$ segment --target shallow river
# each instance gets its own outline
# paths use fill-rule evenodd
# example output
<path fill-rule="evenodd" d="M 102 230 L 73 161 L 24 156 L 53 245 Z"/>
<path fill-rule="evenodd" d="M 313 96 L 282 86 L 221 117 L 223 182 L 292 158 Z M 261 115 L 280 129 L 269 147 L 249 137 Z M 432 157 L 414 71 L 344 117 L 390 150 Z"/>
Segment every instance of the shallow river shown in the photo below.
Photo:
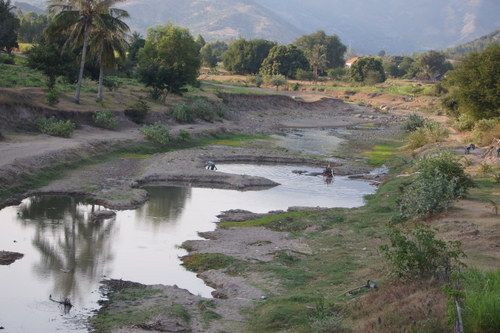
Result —
<path fill-rule="evenodd" d="M 327 185 L 323 178 L 293 174 L 292 170 L 322 171 L 314 168 L 291 166 L 264 166 L 231 164 L 219 166 L 219 171 L 267 177 L 283 185 L 267 190 L 245 192 L 196 188 L 164 187 L 149 188 L 151 196 L 148 203 L 136 210 L 118 212 L 116 218 L 100 224 L 88 223 L 88 217 L 92 209 L 104 209 L 83 203 L 77 199 L 61 196 L 47 196 L 28 198 L 19 205 L 0 210 L 0 250 L 13 251 L 25 254 L 24 258 L 9 266 L 0 266 L 0 325 L 5 327 L 4 332 L 86 332 L 85 322 L 92 311 L 98 308 L 97 302 L 101 297 L 99 290 L 100 280 L 108 278 L 121 279 L 148 284 L 175 285 L 209 298 L 212 290 L 193 274 L 182 267 L 179 257 L 187 253 L 177 246 L 188 239 L 199 239 L 197 232 L 215 230 L 216 216 L 222 211 L 232 209 L 244 209 L 259 213 L 282 209 L 286 210 L 290 206 L 355 207 L 363 205 L 363 196 L 374 192 L 375 188 L 364 181 L 350 180 L 345 177 L 336 177 L 333 183 Z M 49 300 L 49 295 L 56 299 L 70 298 L 75 307 L 66 315 L 60 305 Z"/>

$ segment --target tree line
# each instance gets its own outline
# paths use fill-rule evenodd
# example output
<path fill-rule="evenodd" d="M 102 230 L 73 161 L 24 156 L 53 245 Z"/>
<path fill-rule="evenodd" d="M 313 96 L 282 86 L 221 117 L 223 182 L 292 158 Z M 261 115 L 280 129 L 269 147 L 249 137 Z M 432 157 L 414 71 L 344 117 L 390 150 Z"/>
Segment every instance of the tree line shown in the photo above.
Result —
<path fill-rule="evenodd" d="M 282 45 L 263 39 L 238 39 L 229 43 L 221 41 L 206 42 L 202 36 L 194 37 L 187 29 L 169 24 L 149 29 L 146 38 L 137 33 L 131 33 L 126 21 L 129 13 L 115 7 L 125 0 L 49 0 L 48 15 L 16 12 L 10 0 L 0 0 L 0 52 L 8 54 L 18 45 L 18 41 L 30 42 L 34 45 L 27 53 L 28 65 L 46 74 L 50 97 L 56 95 L 55 88 L 57 79 L 61 78 L 75 84 L 75 102 L 79 103 L 81 87 L 84 76 L 90 77 L 98 82 L 97 100 L 103 100 L 104 86 L 113 87 L 113 81 L 106 78 L 107 74 L 136 77 L 150 89 L 152 98 L 160 99 L 171 93 L 181 93 L 186 85 L 196 85 L 201 66 L 215 68 L 221 64 L 228 71 L 235 74 L 252 75 L 258 87 L 266 77 L 269 83 L 278 87 L 288 79 L 317 80 L 325 78 L 369 84 L 384 82 L 388 77 L 437 81 L 445 79 L 441 89 L 446 94 L 445 104 L 455 115 L 469 111 L 479 118 L 498 117 L 498 53 L 498 46 L 493 46 L 482 53 L 474 53 L 462 60 L 462 64 L 455 70 L 443 53 L 432 51 L 411 56 L 390 56 L 382 51 L 376 56 L 361 56 L 348 68 L 344 67 L 347 49 L 338 36 L 319 31 L 299 38 L 289 45 Z"/>

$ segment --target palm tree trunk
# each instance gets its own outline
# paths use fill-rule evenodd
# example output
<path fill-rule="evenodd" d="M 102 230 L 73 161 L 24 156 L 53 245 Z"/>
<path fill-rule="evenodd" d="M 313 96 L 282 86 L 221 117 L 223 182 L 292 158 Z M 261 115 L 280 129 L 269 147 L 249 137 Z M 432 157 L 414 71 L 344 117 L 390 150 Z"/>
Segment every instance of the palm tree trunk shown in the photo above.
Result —
<path fill-rule="evenodd" d="M 100 68 L 99 77 L 98 90 L 97 101 L 102 101 L 103 99 L 103 84 L 104 74 L 104 70 L 102 62 L 102 51 L 99 56 L 99 62 Z"/>
<path fill-rule="evenodd" d="M 84 32 L 84 39 L 82 52 L 80 68 L 78 80 L 76 89 L 75 98 L 75 103 L 79 104 L 80 102 L 81 85 L 82 85 L 84 70 L 86 59 L 87 50 L 89 42 L 90 34 L 90 25 L 86 24 Z"/>

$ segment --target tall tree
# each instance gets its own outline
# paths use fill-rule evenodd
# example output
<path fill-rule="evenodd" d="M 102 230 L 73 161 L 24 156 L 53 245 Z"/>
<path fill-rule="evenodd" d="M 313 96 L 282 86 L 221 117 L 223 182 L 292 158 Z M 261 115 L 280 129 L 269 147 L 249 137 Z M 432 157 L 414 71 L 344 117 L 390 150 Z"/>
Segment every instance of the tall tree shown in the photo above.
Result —
<path fill-rule="evenodd" d="M 327 65 L 327 52 L 326 47 L 327 46 L 318 44 L 313 47 L 308 56 L 309 62 L 311 66 L 313 73 L 314 79 L 317 80 L 320 72 L 322 72 L 326 69 Z"/>
<path fill-rule="evenodd" d="M 257 39 L 248 41 L 244 39 L 239 39 L 232 43 L 224 54 L 223 59 L 225 69 L 236 74 L 257 74 L 264 60 L 268 55 L 270 51 L 277 44 L 268 40 Z"/>
<path fill-rule="evenodd" d="M 443 53 L 435 51 L 430 51 L 426 53 L 421 55 L 417 59 L 417 64 L 419 71 L 418 75 L 422 79 L 433 80 L 437 80 L 441 79 L 446 72 L 452 69 L 451 63 L 447 61 L 445 56 Z"/>
<path fill-rule="evenodd" d="M 186 84 L 192 84 L 197 81 L 200 65 L 199 53 L 197 44 L 188 30 L 170 24 L 166 26 L 162 26 L 148 30 L 145 47 L 139 51 L 138 73 L 141 81 L 147 86 L 152 88 L 152 96 L 157 99 L 162 97 L 167 92 L 179 93 Z"/>
<path fill-rule="evenodd" d="M 303 36 L 297 39 L 294 44 L 305 53 L 311 63 L 311 59 L 310 57 L 314 55 L 313 49 L 319 45 L 326 47 L 326 68 L 334 68 L 343 67 L 345 63 L 344 58 L 347 48 L 341 41 L 338 36 L 334 35 L 330 36 L 323 31 L 318 31 L 312 34 Z"/>
<path fill-rule="evenodd" d="M 75 48 L 81 47 L 81 59 L 77 85 L 75 95 L 75 102 L 80 104 L 80 94 L 88 48 L 93 28 L 97 26 L 105 26 L 104 21 L 109 18 L 111 12 L 118 9 L 112 8 L 117 4 L 126 0 L 49 0 L 49 10 L 54 16 L 54 22 L 60 31 L 69 32 L 68 44 Z"/>
<path fill-rule="evenodd" d="M 13 48 L 18 46 L 17 41 L 17 37 L 18 31 L 20 24 L 19 20 L 13 12 L 14 6 L 12 6 L 10 0 L 0 0 L 0 51 L 4 50 L 10 54 Z"/>
<path fill-rule="evenodd" d="M 449 72 L 444 82 L 446 87 L 450 90 L 450 97 L 456 101 L 457 110 L 460 115 L 466 113 L 477 119 L 481 119 L 496 118 L 500 117 L 500 44 L 493 44 L 481 52 L 475 53 L 471 53 L 464 58 L 457 68 Z"/>
<path fill-rule="evenodd" d="M 99 75 L 97 100 L 100 101 L 103 99 L 103 87 L 104 73 L 105 69 L 111 68 L 117 64 L 117 58 L 123 60 L 126 58 L 126 51 L 128 46 L 127 41 L 127 34 L 130 30 L 128 25 L 122 20 L 129 17 L 128 13 L 124 10 L 118 9 L 109 9 L 109 15 L 102 18 L 102 20 L 96 22 L 96 26 L 93 31 L 90 41 L 90 48 L 91 52 L 96 59 L 99 65 Z"/>
<path fill-rule="evenodd" d="M 26 13 L 19 13 L 20 25 L 18 37 L 19 41 L 27 43 L 37 43 L 43 38 L 43 34 L 45 30 L 48 26 L 49 22 L 47 15 L 43 14 L 39 14 L 31 12 Z"/>
<path fill-rule="evenodd" d="M 264 61 L 261 68 L 261 74 L 266 76 L 283 75 L 289 78 L 295 78 L 298 69 L 307 70 L 309 67 L 309 63 L 303 52 L 294 45 L 279 45 L 272 48 L 268 56 Z"/>

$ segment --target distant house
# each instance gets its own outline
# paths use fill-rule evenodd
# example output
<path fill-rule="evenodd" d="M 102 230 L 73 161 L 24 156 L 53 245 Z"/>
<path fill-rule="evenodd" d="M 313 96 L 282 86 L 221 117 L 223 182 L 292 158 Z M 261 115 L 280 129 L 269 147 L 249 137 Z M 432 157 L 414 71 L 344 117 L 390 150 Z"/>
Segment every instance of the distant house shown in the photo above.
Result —
<path fill-rule="evenodd" d="M 346 61 L 346 67 L 349 68 L 360 58 L 356 56 L 354 57 L 352 57 Z"/>

